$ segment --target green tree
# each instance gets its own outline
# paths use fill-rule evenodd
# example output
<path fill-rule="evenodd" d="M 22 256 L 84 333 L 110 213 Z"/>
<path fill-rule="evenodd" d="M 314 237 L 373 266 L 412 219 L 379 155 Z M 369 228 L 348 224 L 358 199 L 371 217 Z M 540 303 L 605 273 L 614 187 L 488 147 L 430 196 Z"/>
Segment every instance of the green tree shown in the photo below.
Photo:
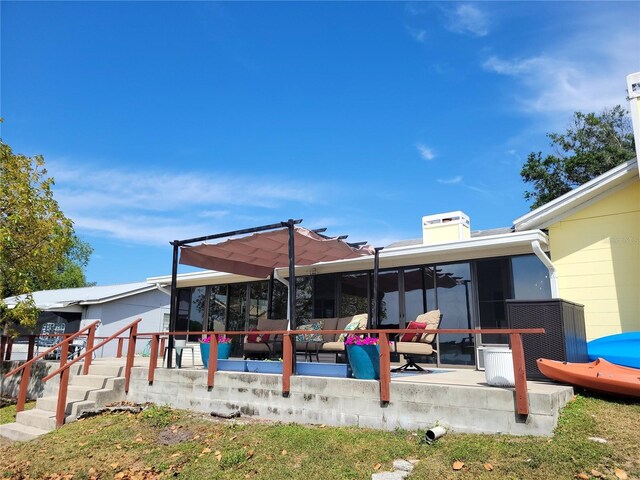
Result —
<path fill-rule="evenodd" d="M 521 176 L 526 183 L 532 184 L 533 189 L 524 192 L 525 199 L 532 201 L 531 209 L 534 209 L 550 201 L 600 175 L 635 156 L 635 149 L 631 121 L 625 109 L 619 105 L 611 109 L 606 109 L 600 114 L 575 112 L 572 122 L 565 133 L 548 133 L 554 153 L 543 157 L 541 152 L 531 152 L 521 171 Z"/>
<path fill-rule="evenodd" d="M 53 179 L 47 175 L 42 156 L 29 157 L 13 153 L 11 147 L 0 140 L 0 328 L 17 324 L 28 326 L 34 325 L 39 313 L 29 293 L 37 290 L 73 286 L 81 286 L 86 283 L 82 269 L 87 263 L 92 250 L 90 246 L 75 236 L 72 221 L 66 217 L 53 197 Z M 27 298 L 12 309 L 8 309 L 2 299 L 27 293 Z"/>

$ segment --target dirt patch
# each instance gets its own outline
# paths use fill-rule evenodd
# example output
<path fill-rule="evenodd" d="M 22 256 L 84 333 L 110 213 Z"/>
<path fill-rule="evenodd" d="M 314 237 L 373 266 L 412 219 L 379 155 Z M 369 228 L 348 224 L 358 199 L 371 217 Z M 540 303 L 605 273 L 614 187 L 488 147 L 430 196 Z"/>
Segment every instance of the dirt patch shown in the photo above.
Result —
<path fill-rule="evenodd" d="M 157 443 L 163 445 L 173 445 L 181 443 L 193 439 L 194 435 L 192 432 L 186 429 L 182 428 L 169 427 L 160 432 L 158 436 Z"/>

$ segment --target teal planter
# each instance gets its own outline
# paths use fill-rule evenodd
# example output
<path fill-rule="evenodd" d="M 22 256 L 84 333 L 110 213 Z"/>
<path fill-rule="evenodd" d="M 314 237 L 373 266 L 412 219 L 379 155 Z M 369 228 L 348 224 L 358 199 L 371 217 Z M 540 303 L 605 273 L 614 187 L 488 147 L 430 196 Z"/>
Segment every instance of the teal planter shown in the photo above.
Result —
<path fill-rule="evenodd" d="M 349 362 L 354 377 L 358 379 L 380 379 L 380 373 L 379 350 L 379 345 L 346 345 Z"/>
<path fill-rule="evenodd" d="M 205 368 L 208 368 L 208 363 L 210 351 L 210 343 L 200 343 L 200 347 L 201 359 Z M 222 344 L 218 344 L 218 350 L 217 359 L 228 359 L 231 351 L 231 343 L 226 343 Z"/>

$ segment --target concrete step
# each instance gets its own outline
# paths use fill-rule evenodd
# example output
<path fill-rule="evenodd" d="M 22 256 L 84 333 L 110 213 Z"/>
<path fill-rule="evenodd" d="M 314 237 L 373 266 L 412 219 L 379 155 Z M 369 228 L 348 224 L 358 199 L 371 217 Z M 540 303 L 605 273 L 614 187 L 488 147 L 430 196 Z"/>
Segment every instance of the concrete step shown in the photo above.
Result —
<path fill-rule="evenodd" d="M 96 362 L 91 364 L 89 368 L 89 374 L 94 375 L 102 375 L 110 377 L 119 377 L 124 374 L 124 365 L 117 364 L 99 363 Z"/>
<path fill-rule="evenodd" d="M 34 409 L 18 412 L 16 416 L 16 423 L 49 431 L 54 430 L 56 426 L 55 412 L 45 410 L 41 410 L 36 408 Z"/>
<path fill-rule="evenodd" d="M 111 377 L 103 375 L 96 375 L 90 374 L 88 375 L 75 375 L 70 377 L 69 381 L 69 385 L 91 387 L 95 389 L 99 389 L 106 388 L 107 382 Z"/>
<path fill-rule="evenodd" d="M 0 436 L 16 441 L 28 441 L 39 437 L 49 432 L 39 428 L 16 423 L 10 423 L 8 424 L 0 425 Z"/>
<path fill-rule="evenodd" d="M 67 399 L 65 410 L 66 415 L 78 416 L 83 411 L 96 408 L 96 402 L 88 400 L 71 400 Z M 42 397 L 37 400 L 36 405 L 37 409 L 48 411 L 55 413 L 57 408 L 57 403 L 58 399 L 57 396 L 50 396 L 48 397 Z"/>

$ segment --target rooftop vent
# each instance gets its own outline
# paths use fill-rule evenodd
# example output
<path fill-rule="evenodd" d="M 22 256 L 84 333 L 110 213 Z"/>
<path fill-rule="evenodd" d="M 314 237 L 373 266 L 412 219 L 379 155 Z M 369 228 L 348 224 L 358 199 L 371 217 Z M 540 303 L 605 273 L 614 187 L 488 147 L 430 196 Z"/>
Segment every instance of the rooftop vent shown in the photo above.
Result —
<path fill-rule="evenodd" d="M 470 239 L 470 220 L 468 216 L 460 211 L 455 211 L 431 215 L 422 217 L 423 244 L 434 244 L 451 242 Z"/>

